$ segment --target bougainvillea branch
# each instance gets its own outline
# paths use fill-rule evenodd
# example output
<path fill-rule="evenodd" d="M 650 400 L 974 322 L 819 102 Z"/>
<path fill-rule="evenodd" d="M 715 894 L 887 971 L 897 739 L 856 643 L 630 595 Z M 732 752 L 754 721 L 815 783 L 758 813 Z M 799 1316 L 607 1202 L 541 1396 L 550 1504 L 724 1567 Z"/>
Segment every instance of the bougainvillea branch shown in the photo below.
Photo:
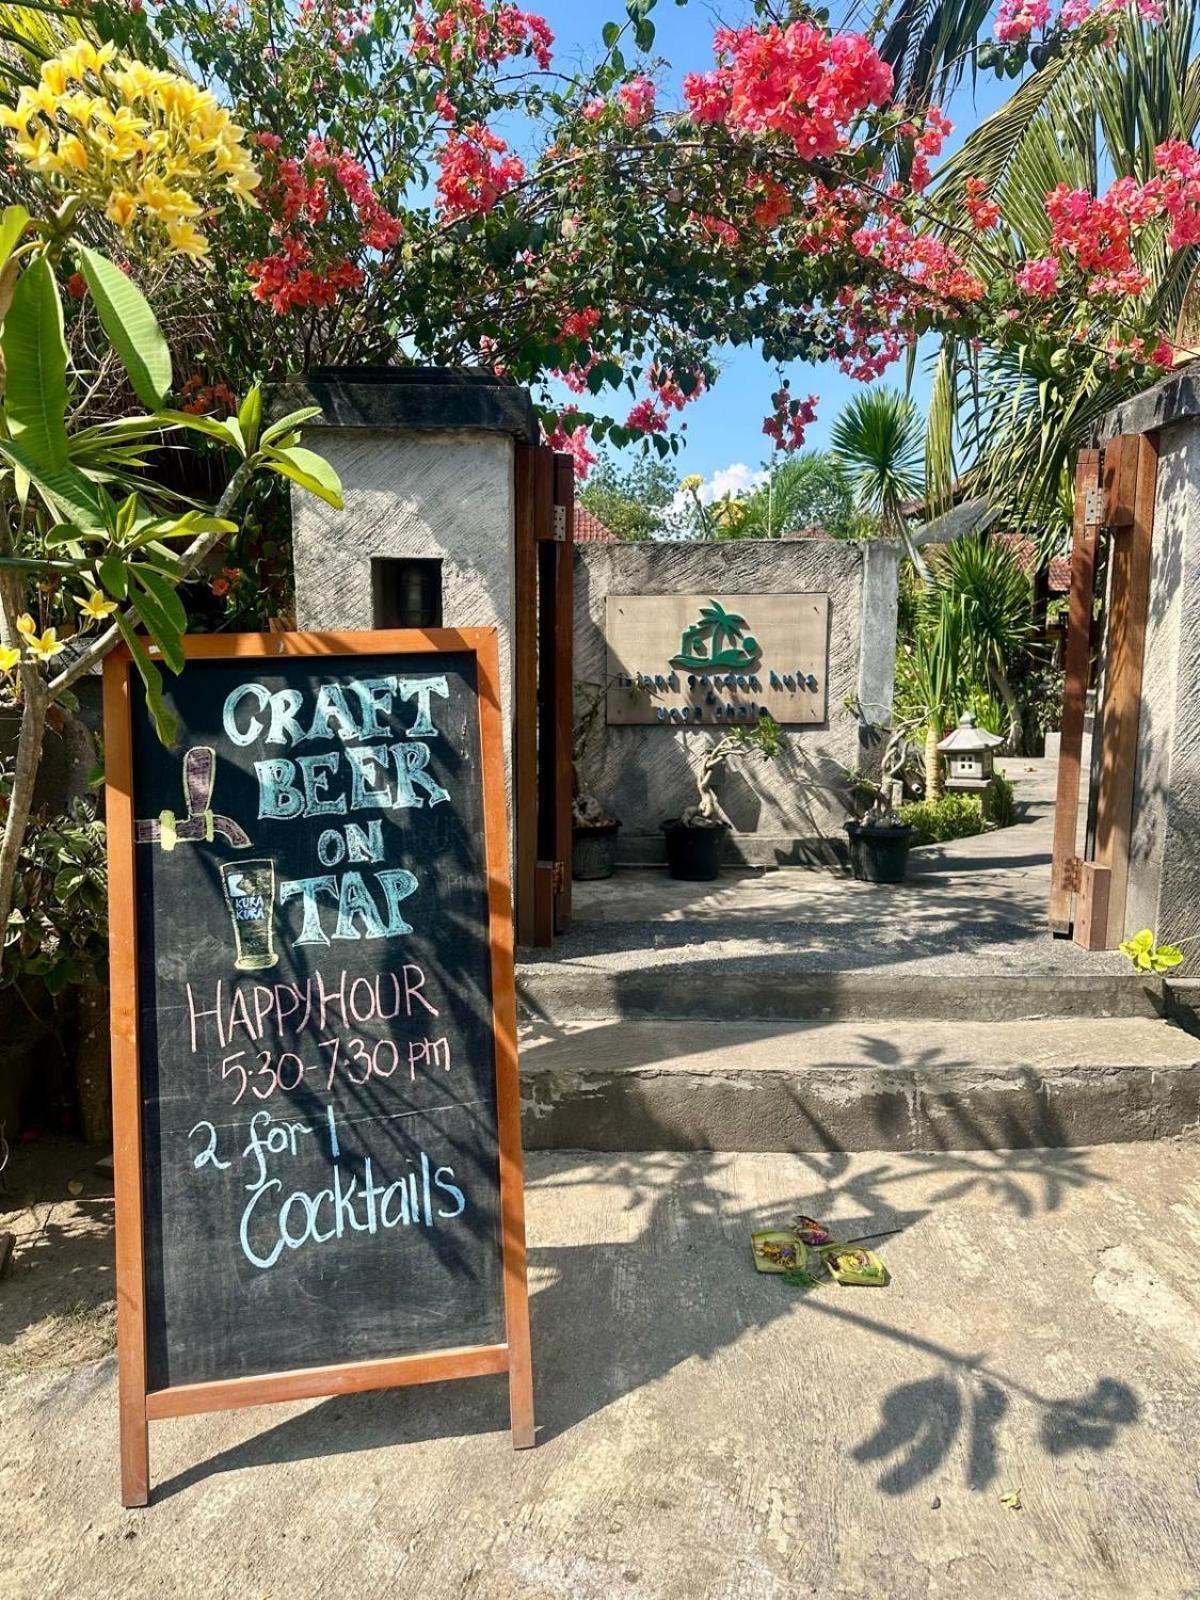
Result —
<path fill-rule="evenodd" d="M 1151 183 L 1116 185 L 1103 197 L 1057 190 L 1046 198 L 1048 250 L 1024 260 L 1004 222 L 1002 199 L 975 180 L 952 217 L 930 200 L 930 179 L 951 127 L 936 106 L 913 115 L 895 101 L 893 73 L 871 37 L 833 29 L 802 4 L 758 5 L 756 23 L 716 30 L 711 67 L 685 77 L 678 103 L 667 103 L 653 60 L 652 0 L 629 0 L 627 23 L 604 28 L 604 53 L 590 72 L 564 72 L 545 21 L 508 0 L 383 0 L 361 6 L 303 0 L 296 13 L 263 0 L 231 0 L 217 12 L 164 0 L 149 14 L 95 0 L 93 24 L 154 64 L 170 48 L 252 137 L 264 180 L 251 205 L 225 208 L 211 225 L 215 255 L 235 269 L 205 280 L 211 336 L 192 364 L 235 387 L 303 365 L 411 360 L 488 365 L 537 391 L 548 432 L 586 470 L 597 444 L 643 441 L 665 453 L 677 443 L 689 402 L 719 379 L 711 352 L 720 344 L 757 345 L 772 370 L 794 361 L 830 362 L 864 382 L 878 377 L 931 328 L 999 345 L 1062 320 L 1064 346 L 1096 353 L 1088 318 L 1060 314 L 1069 297 L 1102 306 L 1105 354 L 1153 373 L 1172 353 L 1143 310 L 1142 245 L 1191 250 L 1200 240 L 1200 179 L 1191 147 L 1164 147 Z M 1054 19 L 1045 0 L 1005 0 L 994 49 L 1024 51 L 1035 31 L 1058 52 L 1094 50 L 1157 0 L 1068 0 Z M 813 406 L 775 384 L 763 429 L 782 450 L 800 446 Z"/>

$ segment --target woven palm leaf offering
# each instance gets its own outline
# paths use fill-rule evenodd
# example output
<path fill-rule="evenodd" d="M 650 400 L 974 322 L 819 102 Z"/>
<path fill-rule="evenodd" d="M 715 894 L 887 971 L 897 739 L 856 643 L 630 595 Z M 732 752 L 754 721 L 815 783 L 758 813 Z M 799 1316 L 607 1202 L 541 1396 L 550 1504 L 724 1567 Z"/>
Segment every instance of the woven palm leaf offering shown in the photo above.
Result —
<path fill-rule="evenodd" d="M 835 1281 L 844 1286 L 886 1286 L 889 1281 L 889 1274 L 881 1259 L 874 1252 L 853 1246 L 829 1244 L 818 1251 L 821 1261 Z"/>

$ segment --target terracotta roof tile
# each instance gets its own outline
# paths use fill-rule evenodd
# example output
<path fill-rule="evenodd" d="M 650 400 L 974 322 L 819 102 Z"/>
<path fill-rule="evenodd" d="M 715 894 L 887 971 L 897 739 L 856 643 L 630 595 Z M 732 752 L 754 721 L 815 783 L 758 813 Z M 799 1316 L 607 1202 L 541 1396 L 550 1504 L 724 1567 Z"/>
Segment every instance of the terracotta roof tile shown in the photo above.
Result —
<path fill-rule="evenodd" d="M 574 511 L 574 542 L 619 542 L 614 534 L 586 507 L 577 502 Z"/>

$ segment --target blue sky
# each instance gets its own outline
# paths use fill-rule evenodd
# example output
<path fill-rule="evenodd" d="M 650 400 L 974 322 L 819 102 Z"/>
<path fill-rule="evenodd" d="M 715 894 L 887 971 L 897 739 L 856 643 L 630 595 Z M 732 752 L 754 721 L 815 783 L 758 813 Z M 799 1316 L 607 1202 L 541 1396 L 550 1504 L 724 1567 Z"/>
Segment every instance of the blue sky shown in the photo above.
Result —
<path fill-rule="evenodd" d="M 688 408 L 686 446 L 675 460 L 681 474 L 699 473 L 708 479 L 735 466 L 758 468 L 768 454 L 768 442 L 761 432 L 762 420 L 768 410 L 773 374 L 754 351 L 744 349 L 719 355 L 724 371 L 715 389 Z M 675 88 L 685 72 L 704 69 L 712 63 L 711 41 L 716 26 L 740 22 L 746 9 L 736 2 L 718 7 L 709 0 L 692 0 L 682 8 L 667 0 L 660 0 L 652 16 L 657 28 L 655 54 L 670 63 L 664 74 L 664 89 Z M 526 0 L 529 5 L 547 18 L 556 34 L 556 52 L 565 62 L 590 61 L 596 56 L 604 22 L 625 20 L 622 0 Z M 797 364 L 789 370 L 793 393 L 819 395 L 818 419 L 807 435 L 809 445 L 827 444 L 832 421 L 861 386 L 831 367 Z M 949 150 L 1013 92 L 1013 82 L 1000 83 L 990 72 L 974 86 L 967 80 L 944 108 L 956 126 Z M 913 375 L 911 393 L 923 409 L 928 393 L 928 377 L 923 365 Z M 903 387 L 907 369 L 900 363 L 880 381 Z"/>

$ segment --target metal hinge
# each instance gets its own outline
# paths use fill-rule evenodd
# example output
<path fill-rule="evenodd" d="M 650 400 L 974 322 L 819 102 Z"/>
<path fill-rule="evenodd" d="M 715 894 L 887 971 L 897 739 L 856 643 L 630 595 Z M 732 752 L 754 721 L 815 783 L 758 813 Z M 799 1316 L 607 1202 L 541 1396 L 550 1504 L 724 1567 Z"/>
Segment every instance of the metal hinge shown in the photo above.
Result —
<path fill-rule="evenodd" d="M 567 508 L 562 505 L 554 505 L 553 510 L 553 538 L 555 542 L 565 542 L 567 535 Z"/>
<path fill-rule="evenodd" d="M 1085 491 L 1084 510 L 1084 523 L 1090 525 L 1100 525 L 1104 519 L 1104 493 L 1101 486 L 1091 486 Z"/>

